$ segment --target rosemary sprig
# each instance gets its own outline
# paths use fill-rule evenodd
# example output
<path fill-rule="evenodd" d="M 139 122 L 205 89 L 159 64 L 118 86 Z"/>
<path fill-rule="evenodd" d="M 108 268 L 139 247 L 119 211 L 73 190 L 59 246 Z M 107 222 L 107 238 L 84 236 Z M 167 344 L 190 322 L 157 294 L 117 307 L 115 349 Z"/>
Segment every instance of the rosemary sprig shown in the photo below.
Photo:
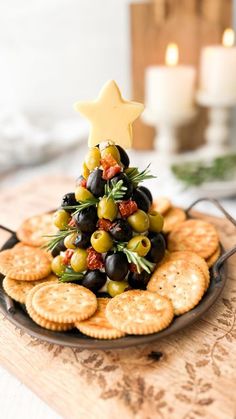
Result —
<path fill-rule="evenodd" d="M 53 251 L 55 247 L 59 244 L 59 242 L 70 234 L 78 230 L 75 228 L 70 228 L 70 229 L 58 231 L 55 235 L 45 235 L 44 237 L 52 238 L 44 245 L 42 247 L 47 249 L 49 251 Z"/>
<path fill-rule="evenodd" d="M 150 179 L 156 178 L 156 176 L 152 175 L 149 169 L 150 165 L 150 163 L 145 169 L 140 172 L 135 168 L 134 168 L 131 170 L 127 171 L 127 173 L 126 173 L 129 179 L 133 184 L 137 185 L 145 180 Z"/>
<path fill-rule="evenodd" d="M 185 162 L 181 164 L 176 164 L 171 166 L 171 169 L 176 178 L 183 182 L 186 187 L 197 186 L 201 185 L 206 182 L 211 182 L 215 180 L 222 180 L 222 181 L 235 178 L 236 176 L 236 154 L 232 154 L 215 158 L 212 160 L 200 161 L 200 160 Z"/>
<path fill-rule="evenodd" d="M 75 272 L 71 270 L 70 272 L 66 272 L 59 278 L 59 282 L 64 282 L 62 283 L 76 281 L 78 280 L 82 280 L 84 275 L 84 274 L 80 272 L 80 273 Z"/>
<path fill-rule="evenodd" d="M 126 254 L 127 259 L 129 263 L 132 263 L 136 265 L 138 273 L 139 273 L 143 270 L 144 270 L 148 273 L 150 273 L 154 270 L 155 264 L 147 260 L 146 258 L 139 256 L 137 252 L 127 249 L 126 244 L 124 243 L 117 243 L 116 247 L 118 251 L 121 251 Z"/>
<path fill-rule="evenodd" d="M 92 198 L 84 201 L 79 201 L 78 205 L 69 206 L 65 206 L 62 208 L 66 210 L 69 209 L 75 209 L 74 213 L 73 211 L 73 216 L 82 210 L 91 206 L 94 206 L 100 201 L 96 198 Z"/>
<path fill-rule="evenodd" d="M 107 182 L 107 183 L 105 186 L 105 196 L 107 196 L 107 199 L 113 198 L 115 201 L 121 200 L 124 196 L 127 190 L 127 187 L 123 186 L 123 180 L 118 180 L 120 181 L 116 182 L 112 178 L 111 183 Z"/>

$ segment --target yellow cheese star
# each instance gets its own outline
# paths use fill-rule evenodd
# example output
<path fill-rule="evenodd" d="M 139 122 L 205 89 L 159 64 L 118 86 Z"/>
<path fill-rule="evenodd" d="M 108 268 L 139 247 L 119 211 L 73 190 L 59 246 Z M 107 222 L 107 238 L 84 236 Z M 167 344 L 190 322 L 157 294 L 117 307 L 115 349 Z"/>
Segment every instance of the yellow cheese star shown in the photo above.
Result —
<path fill-rule="evenodd" d="M 77 102 L 74 108 L 89 120 L 91 125 L 88 143 L 89 147 L 95 146 L 104 141 L 110 140 L 125 148 L 131 147 L 132 143 L 132 124 L 137 117 L 141 114 L 144 108 L 143 104 L 126 100 L 122 98 L 120 91 L 114 80 L 107 82 L 102 89 L 97 100 L 86 102 Z"/>

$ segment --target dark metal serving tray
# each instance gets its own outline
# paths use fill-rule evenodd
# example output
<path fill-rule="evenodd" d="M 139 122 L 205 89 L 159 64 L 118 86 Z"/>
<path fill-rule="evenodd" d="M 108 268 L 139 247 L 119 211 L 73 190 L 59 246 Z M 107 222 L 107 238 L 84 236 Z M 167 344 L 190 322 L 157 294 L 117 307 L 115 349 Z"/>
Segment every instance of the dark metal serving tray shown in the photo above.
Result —
<path fill-rule="evenodd" d="M 113 349 L 125 348 L 142 344 L 146 344 L 168 336 L 190 325 L 198 319 L 210 308 L 220 295 L 226 282 L 227 277 L 224 262 L 232 255 L 236 252 L 236 247 L 226 252 L 222 250 L 221 255 L 211 270 L 211 282 L 209 288 L 200 303 L 193 309 L 185 314 L 175 318 L 171 325 L 163 331 L 154 334 L 138 336 L 129 335 L 115 340 L 100 340 L 88 337 L 82 334 L 76 329 L 66 332 L 57 332 L 49 331 L 37 325 L 27 314 L 23 306 L 14 302 L 11 298 L 7 296 L 2 287 L 3 274 L 0 277 L 0 310 L 10 322 L 34 337 L 52 343 L 64 346 L 91 349 Z M 191 209 L 200 201 L 207 200 L 215 204 L 226 217 L 230 221 L 236 226 L 236 222 L 224 209 L 217 200 L 203 198 L 194 202 L 186 211 L 188 217 Z M 14 232 L 5 227 L 0 226 L 11 233 L 11 237 L 6 241 L 1 250 L 12 248 L 18 241 Z"/>

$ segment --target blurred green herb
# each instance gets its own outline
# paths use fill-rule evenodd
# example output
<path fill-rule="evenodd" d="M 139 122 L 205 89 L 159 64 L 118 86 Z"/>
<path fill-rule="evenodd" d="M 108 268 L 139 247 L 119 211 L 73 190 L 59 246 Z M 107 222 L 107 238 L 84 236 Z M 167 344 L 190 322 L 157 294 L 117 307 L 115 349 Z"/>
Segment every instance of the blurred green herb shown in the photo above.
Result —
<path fill-rule="evenodd" d="M 198 161 L 186 162 L 179 164 L 172 164 L 171 169 L 176 178 L 183 182 L 187 186 L 185 187 L 197 186 L 201 185 L 206 182 L 210 182 L 218 180 L 230 180 L 236 177 L 236 154 L 233 154 L 215 158 L 210 161 Z"/>
<path fill-rule="evenodd" d="M 125 172 L 131 182 L 135 185 L 137 185 L 145 180 L 156 178 L 156 176 L 152 175 L 149 169 L 150 167 L 150 163 L 143 171 L 139 172 L 137 168 L 131 168 Z"/>

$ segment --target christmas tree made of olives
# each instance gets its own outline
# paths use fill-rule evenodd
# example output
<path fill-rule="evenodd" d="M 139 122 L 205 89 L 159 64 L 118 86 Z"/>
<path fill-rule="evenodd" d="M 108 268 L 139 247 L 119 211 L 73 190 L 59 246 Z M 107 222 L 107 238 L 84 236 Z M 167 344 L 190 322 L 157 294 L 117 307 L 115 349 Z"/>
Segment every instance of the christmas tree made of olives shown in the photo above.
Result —
<path fill-rule="evenodd" d="M 105 85 L 97 100 L 92 102 L 79 102 L 75 107 L 90 120 L 91 126 L 89 141 L 89 149 L 84 161 L 81 175 L 76 182 L 75 192 L 67 193 L 62 199 L 61 205 L 54 217 L 54 223 L 59 230 L 57 234 L 51 237 L 47 245 L 53 256 L 52 269 L 61 282 L 70 282 L 77 283 L 86 287 L 98 294 L 105 290 L 112 297 L 129 288 L 145 289 L 156 264 L 161 261 L 165 253 L 165 239 L 161 232 L 163 225 L 163 217 L 157 212 L 152 209 L 152 194 L 146 187 L 141 185 L 144 180 L 153 178 L 148 167 L 142 171 L 130 166 L 129 158 L 124 148 L 131 145 L 132 133 L 131 124 L 139 115 L 144 107 L 139 103 L 124 101 L 116 84 L 112 81 Z"/>

